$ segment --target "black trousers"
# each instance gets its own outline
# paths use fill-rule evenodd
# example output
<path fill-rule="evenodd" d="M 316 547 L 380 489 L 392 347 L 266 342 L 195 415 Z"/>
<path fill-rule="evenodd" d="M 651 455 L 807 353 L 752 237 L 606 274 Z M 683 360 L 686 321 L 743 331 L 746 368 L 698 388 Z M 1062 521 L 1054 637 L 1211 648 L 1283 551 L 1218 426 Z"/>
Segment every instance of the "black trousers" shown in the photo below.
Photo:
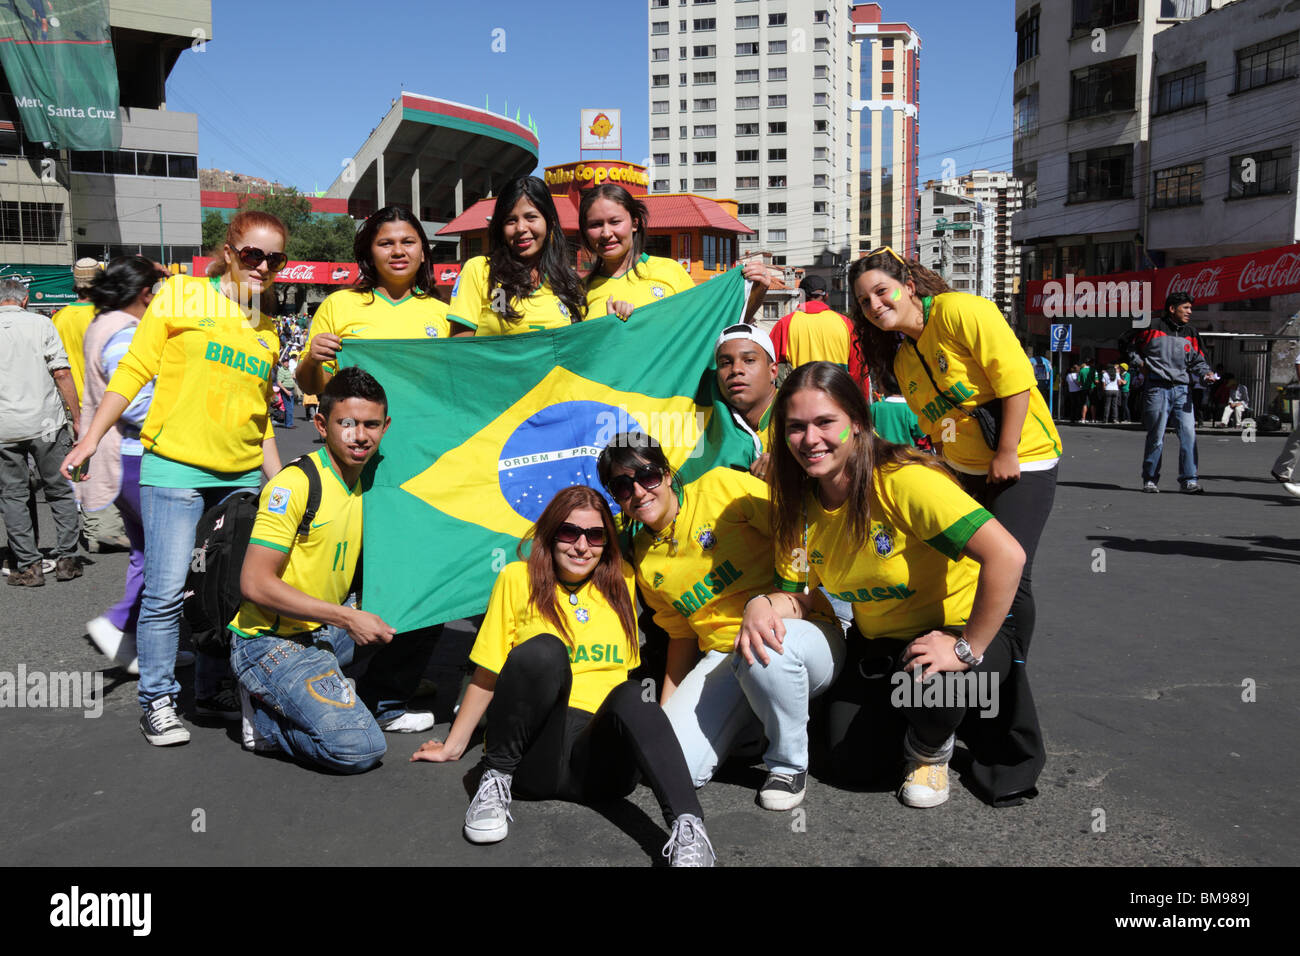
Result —
<path fill-rule="evenodd" d="M 1018 659 L 1025 660 L 1036 624 L 1036 608 L 1032 593 L 1032 567 L 1037 546 L 1053 505 L 1059 465 L 1045 471 L 1022 472 L 1018 481 L 989 485 L 986 475 L 959 475 L 965 491 L 992 513 L 1023 548 L 1026 560 L 1011 608 L 1011 619 L 1015 626 L 1013 645 Z"/>
<path fill-rule="evenodd" d="M 567 705 L 573 676 L 565 643 L 556 635 L 544 634 L 526 640 L 511 651 L 497 679 L 494 697 L 487 710 L 485 767 L 513 775 L 512 791 L 533 799 L 560 799 L 583 803 L 628 796 L 643 777 L 654 793 L 669 827 L 682 813 L 703 817 L 681 748 L 666 716 L 655 700 L 643 700 L 641 684 L 629 680 L 613 688 L 594 715 Z"/>
<path fill-rule="evenodd" d="M 994 805 L 1015 805 L 1036 794 L 1035 784 L 1045 762 L 1045 751 L 1023 660 L 1014 653 L 1014 628 L 1004 625 L 985 652 L 983 662 L 968 673 L 983 675 L 986 689 L 997 683 L 996 713 L 989 707 L 961 706 L 925 704 L 910 686 L 904 694 L 903 685 L 914 680 L 903 668 L 902 652 L 910 641 L 898 639 L 863 639 L 855 624 L 848 634 L 846 662 L 840 676 L 825 697 L 831 771 L 839 779 L 858 784 L 896 784 L 904 734 L 910 729 L 916 741 L 928 749 L 937 750 L 956 732 L 971 751 L 970 784 L 979 797 Z"/>

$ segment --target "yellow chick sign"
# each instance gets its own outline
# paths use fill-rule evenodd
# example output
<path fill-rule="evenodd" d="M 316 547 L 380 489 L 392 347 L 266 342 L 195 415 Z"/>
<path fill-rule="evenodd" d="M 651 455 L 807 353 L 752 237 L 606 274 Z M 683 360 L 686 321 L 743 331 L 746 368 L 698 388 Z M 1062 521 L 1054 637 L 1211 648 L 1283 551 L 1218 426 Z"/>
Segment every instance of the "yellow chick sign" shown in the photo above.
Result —
<path fill-rule="evenodd" d="M 614 109 L 582 109 L 581 114 L 581 149 L 621 149 L 621 111 Z"/>

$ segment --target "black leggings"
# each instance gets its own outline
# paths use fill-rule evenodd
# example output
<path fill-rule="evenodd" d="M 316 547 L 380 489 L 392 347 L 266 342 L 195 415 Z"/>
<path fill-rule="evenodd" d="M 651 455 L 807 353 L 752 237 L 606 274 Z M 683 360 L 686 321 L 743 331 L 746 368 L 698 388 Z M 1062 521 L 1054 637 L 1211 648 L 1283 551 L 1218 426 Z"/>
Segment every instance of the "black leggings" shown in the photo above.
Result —
<path fill-rule="evenodd" d="M 1011 606 L 1011 617 L 1015 627 L 1015 648 L 1020 661 L 1025 659 L 1036 625 L 1036 608 L 1032 593 L 1032 565 L 1039 540 L 1052 509 L 1056 487 L 1058 465 L 1044 471 L 1022 471 L 1018 480 L 990 485 L 986 475 L 959 475 L 965 491 L 992 513 L 1021 546 L 1025 553 L 1025 562 L 1016 593 Z"/>
<path fill-rule="evenodd" d="M 626 680 L 611 691 L 594 715 L 567 705 L 573 677 L 565 642 L 552 634 L 533 636 L 512 650 L 498 676 L 494 697 L 487 711 L 485 767 L 513 775 L 512 789 L 522 796 L 537 799 L 561 799 L 582 803 L 628 796 L 643 776 L 658 800 L 669 827 L 682 813 L 703 816 L 681 748 L 666 716 L 656 702 L 643 700 L 640 684 Z"/>

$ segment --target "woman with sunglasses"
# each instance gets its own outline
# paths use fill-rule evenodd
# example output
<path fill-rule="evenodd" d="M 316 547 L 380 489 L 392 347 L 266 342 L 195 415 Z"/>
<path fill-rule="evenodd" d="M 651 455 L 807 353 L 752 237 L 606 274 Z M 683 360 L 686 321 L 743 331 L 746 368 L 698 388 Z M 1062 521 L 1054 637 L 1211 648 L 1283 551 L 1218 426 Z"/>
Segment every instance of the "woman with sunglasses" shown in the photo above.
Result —
<path fill-rule="evenodd" d="M 140 678 L 136 694 L 142 708 L 141 731 L 150 743 L 158 746 L 187 743 L 191 734 L 175 713 L 180 686 L 174 677 L 184 587 L 198 522 L 204 511 L 238 490 L 257 490 L 260 472 L 270 479 L 281 467 L 268 408 L 280 343 L 275 330 L 273 278 L 285 264 L 286 229 L 277 217 L 260 211 L 244 211 L 234 216 L 206 277 L 175 276 L 165 282 L 148 306 L 88 428 L 62 464 L 65 476 L 82 478 L 99 443 L 145 386 L 154 381 L 154 396 L 141 429 L 140 500 L 144 539 L 144 587 L 136 634 Z M 227 681 L 228 663 L 199 654 L 195 682 L 195 712 L 200 716 L 239 720 L 239 701 Z"/>
<path fill-rule="evenodd" d="M 950 290 L 942 279 L 915 261 L 906 262 L 888 246 L 854 262 L 849 274 L 855 335 L 873 375 L 891 370 L 921 426 L 959 476 L 964 488 L 1002 523 L 1025 550 L 1026 560 L 1012 608 L 1019 657 L 1028 653 L 1036 618 L 1031 581 L 1033 556 L 1053 503 L 1062 443 L 1037 384 L 1032 365 L 1001 312 L 987 299 Z"/>
<path fill-rule="evenodd" d="M 586 297 L 574 268 L 553 199 L 543 180 L 530 176 L 510 180 L 498 195 L 488 229 L 489 255 L 471 258 L 462 270 L 454 287 L 447 315 L 455 334 L 481 336 L 515 334 L 562 327 L 582 321 L 586 313 Z"/>
<path fill-rule="evenodd" d="M 641 594 L 670 639 L 660 701 L 680 741 L 695 785 L 705 785 L 745 731 L 763 729 L 769 745 L 763 757 L 769 774 L 757 795 L 760 806 L 774 811 L 795 808 L 804 798 L 808 765 L 808 701 L 830 687 L 845 655 L 841 628 L 819 593 L 810 620 L 786 620 L 783 649 L 757 662 L 733 653 L 747 604 L 762 597 L 775 577 L 767 484 L 747 473 L 725 468 L 715 468 L 683 487 L 656 441 L 640 432 L 617 435 L 600 455 L 597 474 L 623 512 L 630 528 L 632 557 Z"/>
<path fill-rule="evenodd" d="M 901 756 L 907 760 L 899 797 L 909 806 L 933 808 L 949 798 L 948 765 L 958 732 L 971 750 L 974 788 L 991 803 L 1014 804 L 1031 795 L 1045 758 L 1036 715 L 1008 613 L 1025 555 L 1009 531 L 963 490 L 944 464 L 911 448 L 889 443 L 873 433 L 869 408 L 859 387 L 846 370 L 818 361 L 796 369 L 781 389 L 774 414 L 781 440 L 775 445 L 771 480 L 778 591 L 748 603 L 737 644 L 742 653 L 760 658 L 788 641 L 789 619 L 806 618 L 819 585 L 854 607 L 844 671 L 828 695 L 832 759 L 841 774 L 860 779 L 892 772 Z"/>
<path fill-rule="evenodd" d="M 308 334 L 308 344 L 294 374 L 305 395 L 318 395 L 337 370 L 336 357 L 346 338 L 383 339 L 444 338 L 450 335 L 446 304 L 436 297 L 432 267 L 428 260 L 428 242 L 419 219 L 406 207 L 389 205 L 369 216 L 354 238 L 354 257 L 360 272 L 355 286 L 329 294 L 317 309 Z"/>
<path fill-rule="evenodd" d="M 517 549 L 522 560 L 507 565 L 498 577 L 470 657 L 477 667 L 446 741 L 428 741 L 411 757 L 412 761 L 450 762 L 461 758 L 481 718 L 486 714 L 484 772 L 465 818 L 464 834 L 471 843 L 495 843 L 507 837 L 512 789 L 529 798 L 585 802 L 626 797 L 643 775 L 656 797 L 672 834 L 664 852 L 674 866 L 712 866 L 714 857 L 680 748 L 663 713 L 627 675 L 638 659 L 637 633 L 631 594 L 631 576 L 614 543 L 615 527 L 608 507 L 598 491 L 575 485 L 557 493 Z"/>

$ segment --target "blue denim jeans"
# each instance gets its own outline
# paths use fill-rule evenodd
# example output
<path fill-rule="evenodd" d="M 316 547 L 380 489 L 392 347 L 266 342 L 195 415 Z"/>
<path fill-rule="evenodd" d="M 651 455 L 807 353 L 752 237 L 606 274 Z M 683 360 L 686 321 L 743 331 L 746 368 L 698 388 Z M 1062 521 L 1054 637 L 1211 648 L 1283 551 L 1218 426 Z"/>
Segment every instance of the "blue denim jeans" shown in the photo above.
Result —
<path fill-rule="evenodd" d="M 136 633 L 136 642 L 140 675 L 137 689 L 138 701 L 143 709 L 160 697 L 177 695 L 181 688 L 174 675 L 185 582 L 190 567 L 197 525 L 204 511 L 240 490 L 258 490 L 230 487 L 180 489 L 140 485 L 141 516 L 144 532 L 144 583 Z M 227 663 L 205 654 L 197 654 L 194 692 L 197 699 L 213 696 L 229 673 Z"/>
<path fill-rule="evenodd" d="M 245 638 L 232 634 L 230 663 L 241 684 L 252 696 L 254 731 L 274 742 L 281 750 L 303 762 L 341 773 L 360 773 L 376 767 L 387 750 L 383 732 L 343 676 L 339 657 L 349 657 L 352 641 L 343 630 L 329 626 L 303 638 L 315 640 L 311 645 L 273 636 Z"/>
<path fill-rule="evenodd" d="M 1143 423 L 1147 430 L 1141 480 L 1159 483 L 1162 454 L 1167 420 L 1171 415 L 1175 415 L 1179 444 L 1179 484 L 1184 485 L 1197 479 L 1197 466 L 1194 417 L 1186 385 L 1161 386 L 1148 382 L 1145 393 Z"/>
<path fill-rule="evenodd" d="M 769 665 L 749 667 L 741 654 L 711 650 L 695 666 L 663 707 L 680 743 L 695 787 L 706 784 L 741 734 L 750 724 L 761 724 L 768 743 L 763 759 L 769 771 L 791 773 L 808 769 L 808 701 L 830 687 L 843 663 L 845 651 L 843 632 L 838 622 L 787 620 L 782 654 L 769 651 Z"/>
<path fill-rule="evenodd" d="M 292 390 L 281 388 L 281 394 L 285 410 L 285 428 L 293 428 L 294 406 L 294 394 Z"/>

